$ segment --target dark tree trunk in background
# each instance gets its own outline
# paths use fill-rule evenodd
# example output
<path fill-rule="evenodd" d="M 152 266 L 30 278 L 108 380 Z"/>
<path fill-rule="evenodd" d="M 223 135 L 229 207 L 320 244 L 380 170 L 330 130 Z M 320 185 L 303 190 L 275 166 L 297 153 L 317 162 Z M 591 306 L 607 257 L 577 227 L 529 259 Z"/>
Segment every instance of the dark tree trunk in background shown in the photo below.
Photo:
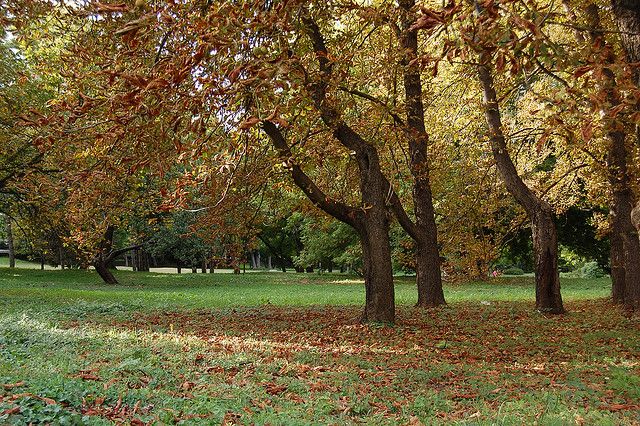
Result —
<path fill-rule="evenodd" d="M 182 266 L 180 262 L 177 262 L 176 266 L 177 270 L 177 273 L 180 274 L 182 273 Z"/>
<path fill-rule="evenodd" d="M 103 280 L 106 284 L 110 284 L 114 285 L 119 283 L 111 271 L 104 262 L 96 261 L 93 266 L 98 274 Z"/>
<path fill-rule="evenodd" d="M 437 230 L 429 175 L 428 140 L 424 119 L 423 92 L 419 65 L 414 61 L 419 57 L 418 44 L 418 29 L 411 29 L 417 19 L 413 11 L 416 0 L 401 0 L 400 5 L 403 11 L 400 42 L 405 54 L 402 60 L 405 97 L 405 106 L 406 124 L 409 141 L 410 168 L 414 181 L 413 192 L 415 223 L 406 222 L 409 229 L 405 228 L 416 243 L 416 279 L 418 291 L 418 307 L 433 307 L 446 303 L 442 286 L 441 269 L 437 238 Z M 405 222 L 399 217 L 401 225 Z"/>
<path fill-rule="evenodd" d="M 273 269 L 272 266 L 272 257 L 270 254 L 268 257 L 267 264 L 268 270 L 272 270 Z"/>
<path fill-rule="evenodd" d="M 58 248 L 58 258 L 61 269 L 65 270 L 64 269 L 64 255 L 62 245 L 60 244 Z"/>
<path fill-rule="evenodd" d="M 557 314 L 565 312 L 561 296 L 558 266 L 558 254 L 557 235 L 554 214 L 550 205 L 544 200 L 538 197 L 521 179 L 510 156 L 502 128 L 501 118 L 497 96 L 495 91 L 493 78 L 490 68 L 491 52 L 486 52 L 480 57 L 480 62 L 477 66 L 478 78 L 482 87 L 485 116 L 489 132 L 493 156 L 502 179 L 509 192 L 526 211 L 532 226 L 534 252 L 536 267 L 536 307 L 539 311 Z"/>
<path fill-rule="evenodd" d="M 108 226 L 106 230 L 100 245 L 99 250 L 94 259 L 93 264 L 96 271 L 106 284 L 110 284 L 114 285 L 119 283 L 111 271 L 108 266 L 112 259 L 110 255 L 112 248 L 115 229 L 113 226 Z"/>
<path fill-rule="evenodd" d="M 5 229 L 6 233 L 8 250 L 9 262 L 9 268 L 15 268 L 15 253 L 14 244 L 13 231 L 11 222 L 11 218 L 5 214 Z"/>
<path fill-rule="evenodd" d="M 149 267 L 149 258 L 148 254 L 142 245 L 141 247 L 134 249 L 134 270 L 142 272 L 148 272 L 150 268 Z"/>

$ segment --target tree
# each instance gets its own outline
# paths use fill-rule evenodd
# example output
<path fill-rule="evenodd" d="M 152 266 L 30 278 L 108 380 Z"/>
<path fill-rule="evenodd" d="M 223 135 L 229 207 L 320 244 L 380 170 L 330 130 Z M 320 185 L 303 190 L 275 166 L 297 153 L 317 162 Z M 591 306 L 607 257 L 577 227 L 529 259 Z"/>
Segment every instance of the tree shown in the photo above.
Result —
<path fill-rule="evenodd" d="M 613 189 L 612 215 L 613 219 L 613 230 L 616 248 L 619 252 L 614 254 L 624 260 L 624 289 L 623 300 L 626 307 L 631 310 L 640 311 L 640 219 L 640 198 L 634 194 L 631 181 L 632 171 L 628 171 L 629 155 L 640 150 L 640 108 L 637 102 L 632 112 L 635 116 L 628 125 L 612 129 L 608 134 L 611 141 L 610 160 L 612 168 L 611 181 Z M 640 88 L 640 72 L 636 66 L 640 61 L 640 6 L 635 2 L 627 0 L 612 0 L 612 6 L 616 24 L 620 34 L 626 62 L 632 70 L 630 76 L 637 92 Z M 591 19 L 593 24 L 592 42 L 606 46 L 603 35 L 599 30 L 599 21 L 596 8 L 592 5 Z M 624 104 L 616 96 L 614 89 L 609 89 L 608 96 L 614 108 Z M 611 71 L 604 73 L 611 84 L 615 84 L 616 80 Z M 619 288 L 613 298 L 620 300 L 622 285 L 614 283 Z M 629 150 L 627 139 L 636 139 Z M 610 56 L 606 56 L 607 62 L 615 60 Z M 635 126 L 635 135 L 631 130 Z"/>
<path fill-rule="evenodd" d="M 564 312 L 560 289 L 558 266 L 558 251 L 557 234 L 553 209 L 548 202 L 534 193 L 521 178 L 509 153 L 506 137 L 503 131 L 502 117 L 494 77 L 497 68 L 495 56 L 496 45 L 494 41 L 504 34 L 508 37 L 512 47 L 516 47 L 517 41 L 515 31 L 503 28 L 498 16 L 500 15 L 493 4 L 481 5 L 475 1 L 475 11 L 470 13 L 477 13 L 476 26 L 464 27 L 473 33 L 472 46 L 478 51 L 477 76 L 481 86 L 485 117 L 488 129 L 488 137 L 491 142 L 491 150 L 498 169 L 505 185 L 510 193 L 525 210 L 531 223 L 535 261 L 536 291 L 536 308 L 541 311 L 558 314 Z"/>

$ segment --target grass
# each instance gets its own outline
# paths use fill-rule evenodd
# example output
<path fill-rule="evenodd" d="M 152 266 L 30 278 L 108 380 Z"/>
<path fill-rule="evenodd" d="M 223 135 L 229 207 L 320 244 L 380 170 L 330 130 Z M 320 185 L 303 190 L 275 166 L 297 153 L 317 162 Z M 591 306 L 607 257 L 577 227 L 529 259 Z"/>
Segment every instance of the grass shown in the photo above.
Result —
<path fill-rule="evenodd" d="M 357 319 L 364 296 L 361 282 L 351 276 L 283 273 L 171 275 L 119 272 L 120 286 L 100 285 L 94 273 L 81 271 L 0 270 L 0 424 L 145 424 L 356 424 L 640 424 L 640 349 L 638 320 L 626 318 L 604 299 L 611 289 L 609 280 L 563 279 L 563 295 L 570 313 L 559 317 L 547 317 L 532 311 L 533 282 L 530 277 L 500 279 L 489 283 L 469 283 L 446 286 L 448 307 L 427 311 L 411 308 L 417 297 L 410 278 L 399 279 L 396 286 L 399 322 L 394 328 L 360 325 Z"/>

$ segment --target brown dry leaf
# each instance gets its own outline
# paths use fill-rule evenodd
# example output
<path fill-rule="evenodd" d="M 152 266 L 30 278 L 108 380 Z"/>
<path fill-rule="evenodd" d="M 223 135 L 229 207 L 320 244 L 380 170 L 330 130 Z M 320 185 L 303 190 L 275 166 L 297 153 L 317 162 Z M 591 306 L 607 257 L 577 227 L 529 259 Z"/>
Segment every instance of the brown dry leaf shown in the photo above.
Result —
<path fill-rule="evenodd" d="M 21 387 L 25 385 L 25 382 L 23 381 L 19 381 L 19 382 L 8 384 L 3 384 L 3 388 L 6 390 L 9 390 L 14 388 Z"/>
<path fill-rule="evenodd" d="M 17 406 L 10 409 L 8 409 L 2 412 L 2 415 L 9 415 L 16 414 L 21 412 L 21 408 L 18 406 Z"/>

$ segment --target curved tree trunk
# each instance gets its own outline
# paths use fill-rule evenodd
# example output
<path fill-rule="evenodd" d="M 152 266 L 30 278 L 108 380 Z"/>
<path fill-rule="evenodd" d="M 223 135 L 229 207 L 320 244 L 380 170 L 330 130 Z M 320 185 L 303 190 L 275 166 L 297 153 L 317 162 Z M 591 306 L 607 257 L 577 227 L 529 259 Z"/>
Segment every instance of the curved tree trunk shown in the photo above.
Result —
<path fill-rule="evenodd" d="M 493 156 L 502 179 L 509 192 L 526 211 L 531 223 L 533 234 L 534 252 L 536 267 L 536 307 L 541 311 L 557 314 L 565 312 L 561 298 L 558 267 L 558 257 L 557 234 L 553 211 L 546 201 L 538 197 L 524 182 L 519 175 L 510 156 L 502 129 L 501 116 L 493 79 L 489 66 L 491 56 L 490 52 L 484 52 L 477 67 L 478 77 L 482 87 L 486 121 L 488 126 Z"/>
<path fill-rule="evenodd" d="M 119 283 L 111 271 L 108 267 L 107 262 L 103 261 L 105 260 L 101 258 L 94 261 L 93 265 L 96 271 L 106 284 L 110 284 L 115 285 Z"/>

